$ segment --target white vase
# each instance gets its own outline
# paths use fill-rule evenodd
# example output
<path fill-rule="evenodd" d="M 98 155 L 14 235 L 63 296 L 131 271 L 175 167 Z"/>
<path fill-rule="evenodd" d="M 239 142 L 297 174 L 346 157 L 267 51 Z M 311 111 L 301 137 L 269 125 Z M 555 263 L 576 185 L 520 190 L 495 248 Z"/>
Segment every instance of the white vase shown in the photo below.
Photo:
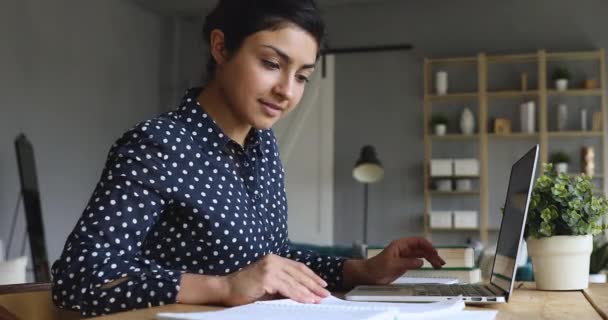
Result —
<path fill-rule="evenodd" d="M 567 90 L 568 86 L 568 79 L 558 79 L 556 80 L 555 81 L 555 85 L 557 90 L 559 91 L 563 91 Z"/>
<path fill-rule="evenodd" d="M 443 124 L 438 124 L 434 126 L 434 130 L 436 135 L 439 136 L 443 136 L 446 134 L 447 130 L 447 125 Z"/>
<path fill-rule="evenodd" d="M 448 84 L 448 75 L 446 71 L 438 71 L 436 74 L 435 83 L 436 91 L 437 95 L 443 95 L 447 94 Z"/>
<path fill-rule="evenodd" d="M 557 119 L 557 129 L 558 131 L 562 131 L 566 130 L 567 123 L 568 117 L 568 112 L 567 105 L 565 104 L 559 104 L 558 106 Z"/>
<path fill-rule="evenodd" d="M 469 135 L 473 134 L 475 127 L 475 121 L 473 113 L 469 108 L 464 108 L 463 112 L 462 112 L 460 120 L 460 124 L 461 132 L 464 134 Z"/>
<path fill-rule="evenodd" d="M 555 163 L 555 169 L 558 174 L 561 173 L 567 173 L 568 171 L 568 163 L 565 162 Z"/>
<path fill-rule="evenodd" d="M 520 107 L 520 111 L 521 131 L 524 133 L 535 133 L 535 101 L 524 102 Z"/>
<path fill-rule="evenodd" d="M 528 252 L 532 259 L 535 280 L 537 289 L 542 290 L 580 290 L 588 287 L 590 258 L 593 239 L 591 235 L 582 235 L 580 236 L 555 236 L 537 239 L 533 238 L 528 238 Z"/>
<path fill-rule="evenodd" d="M 581 111 L 581 130 L 583 131 L 587 131 L 588 129 L 587 113 L 587 109 L 583 108 Z"/>

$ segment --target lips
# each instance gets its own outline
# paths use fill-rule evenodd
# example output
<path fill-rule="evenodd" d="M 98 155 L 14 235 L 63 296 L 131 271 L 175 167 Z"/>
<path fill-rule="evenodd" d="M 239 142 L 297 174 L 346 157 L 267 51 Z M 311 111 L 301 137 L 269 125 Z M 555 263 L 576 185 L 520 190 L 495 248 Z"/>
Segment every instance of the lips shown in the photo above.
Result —
<path fill-rule="evenodd" d="M 283 111 L 283 108 L 276 104 L 268 102 L 265 101 L 260 99 L 259 102 L 262 104 L 264 113 L 271 117 L 275 117 L 280 115 Z"/>

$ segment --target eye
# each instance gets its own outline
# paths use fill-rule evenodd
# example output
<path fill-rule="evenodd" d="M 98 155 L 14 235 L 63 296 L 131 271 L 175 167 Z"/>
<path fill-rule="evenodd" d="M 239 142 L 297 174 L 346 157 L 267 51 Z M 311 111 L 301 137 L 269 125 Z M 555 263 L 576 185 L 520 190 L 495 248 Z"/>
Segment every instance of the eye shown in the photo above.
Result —
<path fill-rule="evenodd" d="M 298 82 L 303 83 L 308 83 L 310 81 L 308 77 L 303 75 L 297 75 L 296 77 Z"/>
<path fill-rule="evenodd" d="M 271 70 L 275 70 L 279 69 L 279 64 L 273 62 L 268 60 L 262 60 L 263 65 L 268 69 Z"/>

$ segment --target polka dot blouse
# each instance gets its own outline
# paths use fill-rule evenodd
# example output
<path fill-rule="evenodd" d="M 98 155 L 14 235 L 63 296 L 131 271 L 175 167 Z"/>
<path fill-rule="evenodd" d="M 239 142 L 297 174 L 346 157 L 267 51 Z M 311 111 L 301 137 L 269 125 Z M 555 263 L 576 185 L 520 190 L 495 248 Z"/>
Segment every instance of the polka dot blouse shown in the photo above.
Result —
<path fill-rule="evenodd" d="M 318 255 L 310 251 L 298 251 L 290 248 L 287 232 L 287 205 L 284 187 L 284 174 L 275 139 L 271 130 L 251 130 L 243 147 L 228 138 L 195 99 L 202 89 L 198 88 L 187 91 L 178 109 L 139 124 L 125 134 L 112 146 L 100 180 L 83 214 L 67 239 L 62 255 L 53 265 L 53 301 L 59 306 L 80 311 L 83 316 L 92 316 L 171 303 L 175 302 L 181 274 L 185 272 L 209 275 L 225 275 L 237 271 L 270 253 L 303 262 L 328 282 L 330 288 L 338 288 L 341 281 L 343 258 Z"/>

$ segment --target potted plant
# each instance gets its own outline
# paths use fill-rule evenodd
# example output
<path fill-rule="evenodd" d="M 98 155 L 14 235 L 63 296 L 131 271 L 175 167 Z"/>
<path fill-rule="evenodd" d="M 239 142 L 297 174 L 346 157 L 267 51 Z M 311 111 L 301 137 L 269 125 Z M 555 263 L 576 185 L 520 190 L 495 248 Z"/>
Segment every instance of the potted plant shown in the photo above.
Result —
<path fill-rule="evenodd" d="M 431 126 L 433 129 L 435 134 L 439 136 L 442 136 L 446 134 L 447 130 L 447 128 L 448 120 L 446 116 L 442 114 L 436 114 L 432 116 L 431 121 Z"/>
<path fill-rule="evenodd" d="M 558 91 L 562 91 L 567 90 L 568 86 L 568 83 L 571 77 L 569 70 L 564 67 L 559 67 L 555 69 L 553 73 L 552 78 L 555 82 L 555 86 Z"/>
<path fill-rule="evenodd" d="M 537 179 L 531 198 L 525 233 L 528 240 L 528 251 L 532 259 L 536 284 L 539 290 L 578 290 L 587 288 L 589 279 L 590 261 L 590 255 L 592 251 L 592 236 L 599 233 L 607 227 L 601 223 L 608 210 L 608 201 L 602 196 L 598 196 L 593 193 L 594 186 L 589 176 L 583 175 L 571 176 L 553 171 L 552 164 L 546 164 L 542 175 Z"/>
<path fill-rule="evenodd" d="M 560 151 L 552 154 L 549 160 L 550 163 L 552 163 L 557 173 L 567 173 L 568 171 L 568 165 L 570 161 L 570 158 L 568 154 L 564 152 Z"/>
<path fill-rule="evenodd" d="M 598 283 L 604 283 L 607 281 L 607 277 L 605 273 L 601 272 L 608 267 L 608 242 L 601 243 L 599 240 L 593 241 L 593 248 L 590 259 L 590 269 L 589 282 Z"/>

